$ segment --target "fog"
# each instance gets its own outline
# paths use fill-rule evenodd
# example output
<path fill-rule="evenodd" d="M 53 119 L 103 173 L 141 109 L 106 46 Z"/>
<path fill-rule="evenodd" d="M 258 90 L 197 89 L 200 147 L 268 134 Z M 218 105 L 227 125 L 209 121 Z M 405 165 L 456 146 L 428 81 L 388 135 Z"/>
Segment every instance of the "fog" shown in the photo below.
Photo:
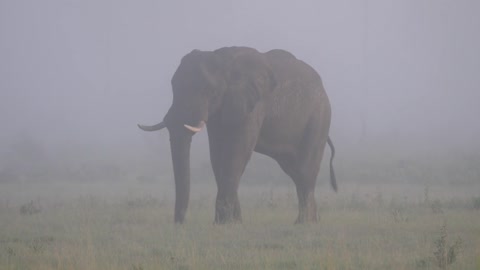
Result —
<path fill-rule="evenodd" d="M 452 149 L 475 153 L 479 150 L 480 80 L 480 39 L 478 34 L 480 1 L 419 0 L 397 1 L 372 0 L 312 1 L 195 1 L 59 0 L 31 1 L 1 0 L 0 8 L 0 147 L 5 150 L 24 140 L 32 140 L 52 155 L 61 152 L 95 154 L 84 149 L 91 149 L 133 157 L 169 159 L 167 132 L 143 133 L 136 127 L 137 123 L 153 124 L 162 119 L 172 100 L 170 80 L 182 56 L 194 49 L 213 50 L 220 47 L 237 45 L 250 46 L 262 51 L 278 48 L 288 50 L 315 68 L 321 76 L 331 101 L 333 114 L 330 134 L 340 152 L 339 161 L 353 148 L 377 148 L 394 153 L 398 151 L 448 151 Z M 205 131 L 194 139 L 194 147 L 203 147 L 207 142 Z M 202 153 L 193 156 L 208 162 L 208 155 Z"/>

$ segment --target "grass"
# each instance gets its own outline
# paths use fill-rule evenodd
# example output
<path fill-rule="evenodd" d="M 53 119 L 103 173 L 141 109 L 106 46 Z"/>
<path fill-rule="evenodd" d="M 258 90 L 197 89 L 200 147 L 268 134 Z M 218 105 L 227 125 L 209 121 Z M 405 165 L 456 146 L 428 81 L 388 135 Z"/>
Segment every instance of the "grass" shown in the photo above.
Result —
<path fill-rule="evenodd" d="M 267 188 L 262 194 L 271 194 L 266 198 L 248 194 L 243 196 L 244 221 L 242 225 L 213 226 L 213 199 L 204 197 L 193 199 L 189 210 L 187 223 L 178 227 L 172 224 L 172 206 L 169 200 L 159 200 L 152 196 L 128 196 L 108 200 L 94 196 L 82 196 L 61 202 L 29 201 L 24 204 L 39 210 L 26 214 L 22 209 L 26 206 L 1 203 L 0 211 L 0 269 L 221 269 L 480 269 L 480 214 L 474 207 L 473 198 L 440 201 L 442 212 L 433 211 L 429 202 L 379 199 L 379 195 L 371 196 L 356 194 L 349 196 L 331 196 L 319 204 L 321 218 L 318 224 L 292 225 L 296 214 L 295 199 L 289 190 Z M 439 268 L 436 255 L 442 247 L 442 254 L 455 243 L 456 239 L 462 239 L 461 252 L 455 251 L 456 260 Z"/>
<path fill-rule="evenodd" d="M 192 158 L 192 195 L 185 225 L 178 226 L 173 225 L 174 190 L 170 165 L 166 160 L 120 160 L 118 156 L 93 159 L 77 157 L 47 160 L 42 166 L 34 160 L 30 164 L 20 157 L 18 161 L 6 159 L 0 174 L 0 269 L 119 269 L 134 270 L 157 269 L 436 269 L 480 269 L 480 156 L 476 154 L 417 156 L 413 153 L 393 158 L 390 153 L 346 154 L 339 151 L 336 167 L 340 190 L 338 194 L 333 193 L 328 186 L 328 169 L 322 169 L 316 192 L 317 204 L 320 217 L 318 224 L 293 225 L 297 212 L 294 186 L 273 161 L 256 155 L 250 163 L 240 185 L 240 201 L 242 206 L 243 224 L 220 226 L 213 226 L 215 187 L 208 160 Z"/>

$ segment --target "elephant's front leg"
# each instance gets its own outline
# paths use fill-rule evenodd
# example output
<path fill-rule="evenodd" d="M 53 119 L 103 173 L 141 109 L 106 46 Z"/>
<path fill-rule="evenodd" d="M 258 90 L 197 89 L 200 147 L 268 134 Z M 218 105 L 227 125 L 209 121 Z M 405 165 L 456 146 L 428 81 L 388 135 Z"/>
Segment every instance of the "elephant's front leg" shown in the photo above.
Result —
<path fill-rule="evenodd" d="M 251 121 L 240 127 L 233 128 L 220 125 L 216 126 L 212 124 L 208 127 L 211 159 L 212 165 L 218 188 L 215 207 L 215 223 L 220 224 L 242 221 L 240 204 L 238 197 L 238 188 L 240 179 L 251 156 L 257 140 L 260 127 L 259 121 Z"/>
<path fill-rule="evenodd" d="M 256 140 L 256 136 L 245 134 L 241 136 L 238 134 L 230 134 L 222 138 L 222 145 L 217 155 L 221 157 L 217 165 L 219 173 L 216 179 L 218 189 L 216 201 L 215 218 L 215 222 L 220 224 L 232 222 L 241 222 L 241 211 L 238 196 L 238 190 L 239 182 L 247 164 L 252 154 Z"/>
<path fill-rule="evenodd" d="M 218 183 L 218 190 L 215 207 L 215 224 L 236 223 L 241 223 L 242 220 L 241 215 L 241 210 L 239 201 L 238 196 L 238 184 L 232 183 Z M 239 180 L 233 180 L 237 182 Z"/>

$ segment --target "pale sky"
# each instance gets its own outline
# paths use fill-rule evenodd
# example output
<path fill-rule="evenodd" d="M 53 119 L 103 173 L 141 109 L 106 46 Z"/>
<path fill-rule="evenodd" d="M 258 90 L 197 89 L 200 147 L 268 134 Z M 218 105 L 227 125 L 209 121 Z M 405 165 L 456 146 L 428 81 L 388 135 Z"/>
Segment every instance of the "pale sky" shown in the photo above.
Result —
<path fill-rule="evenodd" d="M 136 123 L 152 124 L 161 120 L 171 103 L 170 80 L 182 56 L 194 49 L 211 50 L 224 46 L 241 45 L 250 46 L 262 51 L 279 48 L 288 50 L 315 68 L 321 76 L 332 104 L 333 113 L 331 135 L 339 146 L 378 141 L 411 144 L 428 144 L 433 147 L 456 146 L 478 148 L 480 104 L 480 0 L 413 0 L 269 1 L 226 1 L 216 0 L 200 1 L 108 0 L 0 0 L 0 120 L 1 126 L 0 145 L 6 145 L 23 133 L 34 137 L 48 146 L 68 144 L 91 144 L 131 147 L 146 147 L 145 140 L 151 139 L 136 128 Z M 168 137 L 160 134 L 156 139 Z"/>

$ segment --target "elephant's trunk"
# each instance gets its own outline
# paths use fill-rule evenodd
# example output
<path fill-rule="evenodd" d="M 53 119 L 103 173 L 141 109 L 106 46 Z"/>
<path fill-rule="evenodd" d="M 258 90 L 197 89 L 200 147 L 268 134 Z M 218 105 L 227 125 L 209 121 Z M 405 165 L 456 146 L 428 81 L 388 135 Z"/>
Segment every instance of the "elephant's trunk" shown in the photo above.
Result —
<path fill-rule="evenodd" d="M 171 150 L 174 173 L 176 195 L 175 206 L 175 212 L 174 219 L 175 223 L 183 223 L 184 221 L 189 201 L 190 185 L 190 157 L 191 135 L 186 133 L 179 134 L 170 132 L 170 138 Z"/>

